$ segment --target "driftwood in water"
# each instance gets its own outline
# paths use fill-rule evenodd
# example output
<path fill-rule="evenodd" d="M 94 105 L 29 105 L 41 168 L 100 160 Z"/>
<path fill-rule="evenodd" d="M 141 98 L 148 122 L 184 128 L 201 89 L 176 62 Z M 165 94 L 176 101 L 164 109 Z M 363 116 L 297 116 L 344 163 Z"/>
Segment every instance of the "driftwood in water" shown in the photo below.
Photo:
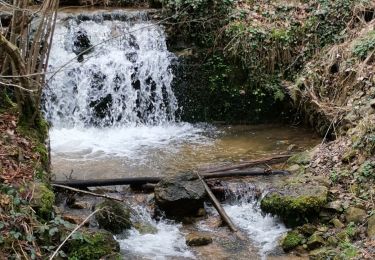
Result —
<path fill-rule="evenodd" d="M 226 171 L 242 169 L 264 164 L 268 165 L 280 163 L 287 161 L 292 155 L 278 155 L 276 156 L 254 160 L 233 165 L 227 166 L 218 167 L 206 169 L 201 172 L 206 173 L 221 172 Z"/>
<path fill-rule="evenodd" d="M 205 181 L 202 177 L 197 171 L 196 173 L 197 175 L 200 180 L 204 186 L 205 189 L 213 205 L 218 212 L 222 219 L 228 226 L 231 231 L 235 233 L 239 238 L 244 239 L 243 235 L 241 234 L 234 224 L 220 204 L 220 203 L 210 189 Z"/>
<path fill-rule="evenodd" d="M 127 185 L 140 186 L 144 184 L 151 183 L 158 183 L 161 179 L 161 177 L 129 177 L 127 178 L 107 179 L 85 180 L 78 180 L 56 181 L 52 183 L 54 184 L 68 186 L 77 188 L 96 187 L 104 186 L 123 185 Z M 207 179 L 214 178 L 232 177 L 249 176 L 269 175 L 282 174 L 288 174 L 287 171 L 274 170 L 276 171 L 266 169 L 258 168 L 252 168 L 247 170 L 239 171 L 228 171 L 209 173 L 202 173 L 202 177 Z"/>

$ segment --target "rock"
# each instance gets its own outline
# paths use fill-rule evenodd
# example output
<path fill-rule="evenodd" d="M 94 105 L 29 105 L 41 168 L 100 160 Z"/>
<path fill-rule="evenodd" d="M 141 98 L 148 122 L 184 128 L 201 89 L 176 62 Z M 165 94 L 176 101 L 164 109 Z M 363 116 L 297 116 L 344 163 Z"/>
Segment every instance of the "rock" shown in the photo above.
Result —
<path fill-rule="evenodd" d="M 344 227 L 344 225 L 339 219 L 335 218 L 331 220 L 331 222 L 334 226 L 336 228 L 340 228 L 340 229 Z"/>
<path fill-rule="evenodd" d="M 53 207 L 55 202 L 55 196 L 52 190 L 49 189 L 44 183 L 36 182 L 34 185 L 34 191 L 32 199 L 30 205 L 36 210 L 37 214 L 43 218 L 50 218 L 53 211 Z"/>
<path fill-rule="evenodd" d="M 337 238 L 333 236 L 329 236 L 331 237 L 328 237 L 327 242 L 329 246 L 335 247 L 337 246 L 339 242 Z"/>
<path fill-rule="evenodd" d="M 313 250 L 317 248 L 325 245 L 326 243 L 326 242 L 321 236 L 318 232 L 316 232 L 311 236 L 310 236 L 306 244 L 307 244 L 307 247 L 311 250 Z"/>
<path fill-rule="evenodd" d="M 110 232 L 102 230 L 95 231 L 83 230 L 81 232 L 84 239 L 79 239 L 69 240 L 66 247 L 65 251 L 70 259 L 90 260 L 93 259 L 100 259 L 105 256 L 110 255 L 114 253 L 119 252 L 120 248 L 118 243 Z"/>
<path fill-rule="evenodd" d="M 367 214 L 365 210 L 358 208 L 354 207 L 350 207 L 346 210 L 345 215 L 346 220 L 349 224 L 351 222 L 355 223 L 359 223 L 363 221 L 367 216 Z"/>
<path fill-rule="evenodd" d="M 282 240 L 281 242 L 281 246 L 285 252 L 287 252 L 293 249 L 302 243 L 302 237 L 298 232 L 294 231 L 289 231 L 286 235 Z"/>
<path fill-rule="evenodd" d="M 95 214 L 95 216 L 100 228 L 102 228 L 115 234 L 121 233 L 122 231 L 131 227 L 130 214 L 130 209 L 123 204 L 119 202 L 111 200 L 106 200 L 95 207 L 98 209 L 103 209 Z"/>
<path fill-rule="evenodd" d="M 277 191 L 273 191 L 267 194 L 261 201 L 261 209 L 265 212 L 280 216 L 288 226 L 295 226 L 304 223 L 308 220 L 317 217 L 320 210 L 326 203 L 328 194 L 328 190 L 326 187 L 317 185 L 313 183 L 307 184 L 299 184 L 289 185 L 282 187 Z"/>
<path fill-rule="evenodd" d="M 186 244 L 190 246 L 203 246 L 212 243 L 212 239 L 211 237 L 207 235 L 202 233 L 194 232 L 195 233 L 191 233 L 186 236 Z"/>
<path fill-rule="evenodd" d="M 311 236 L 316 230 L 317 232 L 317 227 L 315 225 L 308 223 L 302 226 L 298 227 L 298 231 L 302 234 L 306 236 Z"/>
<path fill-rule="evenodd" d="M 164 210 L 167 216 L 178 217 L 182 217 L 195 215 L 200 208 L 203 208 L 203 204 L 206 193 L 204 186 L 199 179 L 197 179 L 196 175 L 191 173 L 187 173 L 179 175 L 170 177 L 163 178 L 156 186 L 155 189 L 155 200 L 156 204 L 160 209 Z"/>
<path fill-rule="evenodd" d="M 298 172 L 300 169 L 301 168 L 300 165 L 296 164 L 291 165 L 289 168 L 288 166 L 288 171 L 294 173 L 294 172 Z"/>
<path fill-rule="evenodd" d="M 142 222 L 138 222 L 133 224 L 134 228 L 137 229 L 140 234 L 156 234 L 158 232 L 157 228 L 150 223 Z"/>
<path fill-rule="evenodd" d="M 86 202 L 79 202 L 75 201 L 75 202 L 68 206 L 72 209 L 85 209 L 89 208 L 89 204 Z"/>
<path fill-rule="evenodd" d="M 304 152 L 298 153 L 289 158 L 287 162 L 289 165 L 292 164 L 305 165 L 309 164 L 313 155 L 313 152 L 311 151 L 306 151 Z"/>
<path fill-rule="evenodd" d="M 325 247 L 321 247 L 321 248 L 316 249 L 309 252 L 309 258 L 313 260 L 329 259 L 331 258 L 327 258 L 327 256 L 329 253 L 329 249 Z"/>
<path fill-rule="evenodd" d="M 77 225 L 82 223 L 83 222 L 85 218 L 83 217 L 73 215 L 65 214 L 62 217 L 62 219 L 71 223 L 76 224 L 77 224 Z M 83 225 L 88 226 L 89 226 L 89 222 L 87 222 Z"/>
<path fill-rule="evenodd" d="M 328 203 L 324 206 L 324 208 L 338 212 L 342 212 L 343 210 L 343 208 L 342 204 L 340 200 L 335 200 L 337 201 L 333 201 Z"/>
<path fill-rule="evenodd" d="M 372 215 L 372 216 L 368 218 L 368 220 L 367 233 L 368 237 L 373 238 L 375 238 L 375 215 Z"/>

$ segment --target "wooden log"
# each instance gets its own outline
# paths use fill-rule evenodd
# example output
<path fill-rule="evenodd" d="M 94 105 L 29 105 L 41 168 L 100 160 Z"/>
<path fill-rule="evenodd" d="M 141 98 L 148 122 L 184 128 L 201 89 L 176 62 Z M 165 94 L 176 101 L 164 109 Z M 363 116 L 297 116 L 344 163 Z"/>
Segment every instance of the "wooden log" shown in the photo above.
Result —
<path fill-rule="evenodd" d="M 96 187 L 104 186 L 123 185 L 127 185 L 140 186 L 144 184 L 151 183 L 158 183 L 161 179 L 161 177 L 126 177 L 128 178 L 107 179 L 85 180 L 76 180 L 58 181 L 54 181 L 53 184 L 68 186 L 77 188 Z M 259 168 L 252 168 L 245 171 L 228 171 L 209 173 L 202 173 L 202 177 L 209 179 L 216 178 L 231 177 L 254 176 L 266 175 L 285 174 L 290 174 L 286 171 L 275 170 L 275 171 Z"/>
<path fill-rule="evenodd" d="M 207 173 L 218 172 L 234 170 L 242 169 L 264 164 L 270 165 L 284 162 L 288 160 L 292 155 L 279 155 L 271 157 L 265 158 L 249 161 L 238 164 L 230 165 L 228 166 L 216 167 L 203 170 L 202 173 Z"/>
<path fill-rule="evenodd" d="M 244 240 L 244 237 L 243 236 L 239 231 L 230 218 L 220 204 L 220 203 L 210 189 L 205 181 L 202 177 L 197 171 L 196 173 L 197 175 L 200 180 L 204 186 L 205 189 L 213 205 L 218 212 L 222 219 L 228 226 L 231 231 L 235 233 L 236 233 L 237 236 L 243 240 Z"/>

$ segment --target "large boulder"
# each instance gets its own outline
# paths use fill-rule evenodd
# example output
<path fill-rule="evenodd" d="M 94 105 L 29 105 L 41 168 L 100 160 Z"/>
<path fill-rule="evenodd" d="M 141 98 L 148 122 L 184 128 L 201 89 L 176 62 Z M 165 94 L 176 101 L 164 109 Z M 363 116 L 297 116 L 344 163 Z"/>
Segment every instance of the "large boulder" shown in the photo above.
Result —
<path fill-rule="evenodd" d="M 96 213 L 95 217 L 99 225 L 99 227 L 111 232 L 114 234 L 118 234 L 122 232 L 122 231 L 131 227 L 130 210 L 127 206 L 122 203 L 116 201 L 110 200 L 106 200 L 98 204 L 96 208 L 101 210 Z"/>
<path fill-rule="evenodd" d="M 277 191 L 270 191 L 261 201 L 261 209 L 265 212 L 280 216 L 288 226 L 295 226 L 303 223 L 310 219 L 317 217 L 320 210 L 327 202 L 328 190 L 325 186 L 321 186 L 317 184 L 309 183 L 311 184 L 300 184 L 288 185 L 284 187 L 280 187 Z"/>
<path fill-rule="evenodd" d="M 367 233 L 369 238 L 375 239 L 375 215 L 371 215 L 373 216 L 369 217 L 368 222 Z"/>
<path fill-rule="evenodd" d="M 180 175 L 169 177 L 164 178 L 156 185 L 155 190 L 155 201 L 158 207 L 165 212 L 167 216 L 174 217 L 179 217 L 192 216 L 196 214 L 199 209 L 203 207 L 204 200 L 206 193 L 204 186 L 194 173 L 186 173 Z"/>

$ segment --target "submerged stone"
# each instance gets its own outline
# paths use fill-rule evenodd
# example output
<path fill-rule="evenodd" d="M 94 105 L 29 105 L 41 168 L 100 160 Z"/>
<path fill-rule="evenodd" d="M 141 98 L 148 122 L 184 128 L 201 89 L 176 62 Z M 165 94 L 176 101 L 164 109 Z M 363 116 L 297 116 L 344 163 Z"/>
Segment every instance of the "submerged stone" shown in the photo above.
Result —
<path fill-rule="evenodd" d="M 296 184 L 284 187 L 277 191 L 273 191 L 267 194 L 261 201 L 261 209 L 265 212 L 280 216 L 287 225 L 291 226 L 295 226 L 303 223 L 310 219 L 317 217 L 320 210 L 326 203 L 328 194 L 328 190 L 325 186 L 321 186 L 312 184 Z"/>
<path fill-rule="evenodd" d="M 170 177 L 163 178 L 155 187 L 155 201 L 158 207 L 162 210 L 164 210 L 167 216 L 178 217 L 183 217 L 195 215 L 197 214 L 198 210 L 204 206 L 203 204 L 206 193 L 204 186 L 195 174 L 189 173 L 179 175 Z"/>
<path fill-rule="evenodd" d="M 190 246 L 202 246 L 207 245 L 211 243 L 212 243 L 212 238 L 209 236 L 205 234 L 201 233 L 191 233 L 186 236 L 186 244 Z"/>
<path fill-rule="evenodd" d="M 96 208 L 101 210 L 94 215 L 100 227 L 115 234 L 121 233 L 122 231 L 131 227 L 130 213 L 130 209 L 122 203 L 115 201 L 111 200 L 107 200 L 99 204 L 98 204 Z"/>

